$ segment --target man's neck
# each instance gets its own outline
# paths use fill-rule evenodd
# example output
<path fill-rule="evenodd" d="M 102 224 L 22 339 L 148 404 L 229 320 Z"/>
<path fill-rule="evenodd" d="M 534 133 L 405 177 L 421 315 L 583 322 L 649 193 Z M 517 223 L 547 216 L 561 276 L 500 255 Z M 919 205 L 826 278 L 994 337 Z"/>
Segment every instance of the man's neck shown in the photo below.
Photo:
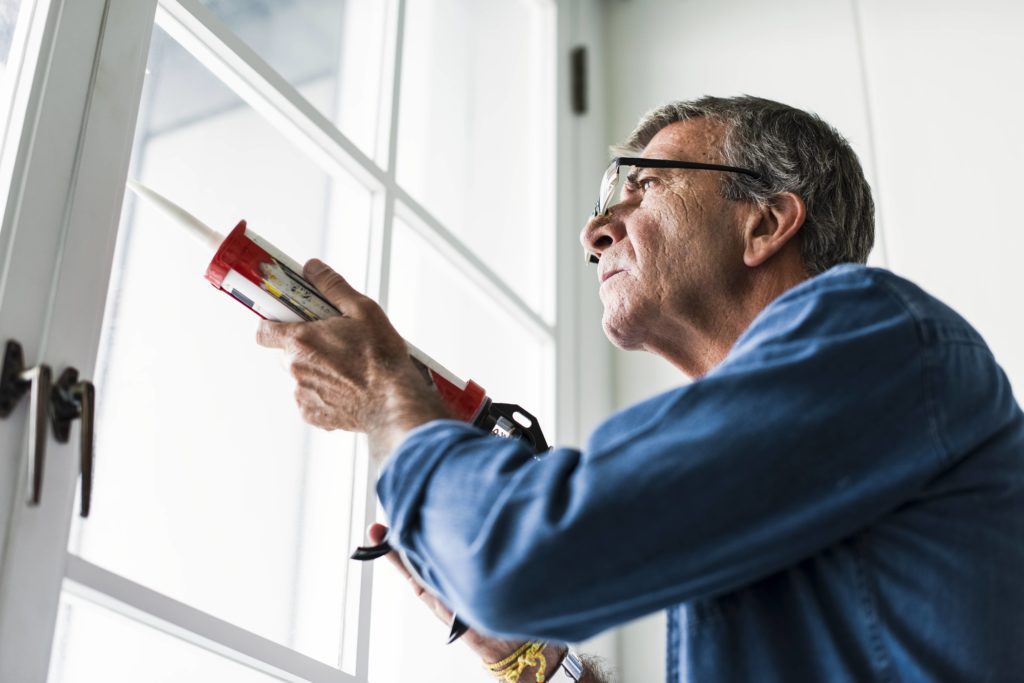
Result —
<path fill-rule="evenodd" d="M 753 274 L 745 286 L 712 307 L 712 312 L 704 320 L 688 321 L 676 326 L 644 345 L 644 350 L 660 355 L 685 374 L 694 379 L 702 377 L 723 361 L 738 339 L 763 309 L 786 291 L 808 279 L 809 275 L 801 268 L 770 269 Z"/>

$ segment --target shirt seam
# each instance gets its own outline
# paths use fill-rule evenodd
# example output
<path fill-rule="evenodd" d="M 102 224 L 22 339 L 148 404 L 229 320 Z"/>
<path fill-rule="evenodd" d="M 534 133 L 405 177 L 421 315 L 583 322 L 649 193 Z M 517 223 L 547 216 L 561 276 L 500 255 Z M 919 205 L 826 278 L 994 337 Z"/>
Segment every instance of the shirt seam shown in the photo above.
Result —
<path fill-rule="evenodd" d="M 868 642 L 874 666 L 881 682 L 896 683 L 891 659 L 883 641 L 879 616 L 876 607 L 876 600 L 864 555 L 864 551 L 869 539 L 863 534 L 855 546 L 854 557 L 854 569 L 857 588 L 857 593 L 868 632 Z"/>
<path fill-rule="evenodd" d="M 948 465 L 952 459 L 952 451 L 943 432 L 938 403 L 936 398 L 934 372 L 936 350 L 939 340 L 929 340 L 924 321 L 917 315 L 907 301 L 887 282 L 872 272 L 871 277 L 906 314 L 913 323 L 921 358 L 921 378 L 925 404 L 932 439 L 938 447 L 940 461 Z M 974 343 L 973 340 L 958 340 L 950 343 Z"/>

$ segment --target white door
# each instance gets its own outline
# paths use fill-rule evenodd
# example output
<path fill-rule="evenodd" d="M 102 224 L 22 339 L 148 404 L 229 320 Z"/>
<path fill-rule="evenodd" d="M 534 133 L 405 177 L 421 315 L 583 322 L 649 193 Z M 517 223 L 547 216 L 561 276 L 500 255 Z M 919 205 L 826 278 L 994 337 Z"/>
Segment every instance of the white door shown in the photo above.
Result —
<path fill-rule="evenodd" d="M 321 681 L 488 680 L 465 649 L 443 647 L 445 626 L 431 622 L 386 570 L 376 575 L 346 557 L 376 512 L 362 440 L 306 428 L 291 403 L 291 382 L 274 355 L 253 343 L 256 318 L 202 280 L 209 254 L 123 190 L 125 177 L 136 177 L 226 233 L 239 219 L 298 260 L 319 255 L 386 305 L 402 333 L 459 375 L 481 382 L 495 398 L 527 406 L 555 438 L 556 383 L 572 376 L 555 361 L 571 336 L 555 319 L 554 253 L 571 242 L 554 237 L 555 3 L 538 0 L 481 3 L 470 0 L 21 0 L 35 12 L 22 26 L 26 57 L 12 105 L 0 179 L 10 188 L 0 235 L 0 342 L 20 341 L 28 368 L 46 362 L 56 375 L 69 366 L 96 384 L 96 468 L 90 516 L 80 518 L 78 423 L 67 445 L 48 438 L 40 503 L 28 506 L 27 398 L 0 425 L 0 519 L 6 518 L 0 582 L 0 681 Z"/>

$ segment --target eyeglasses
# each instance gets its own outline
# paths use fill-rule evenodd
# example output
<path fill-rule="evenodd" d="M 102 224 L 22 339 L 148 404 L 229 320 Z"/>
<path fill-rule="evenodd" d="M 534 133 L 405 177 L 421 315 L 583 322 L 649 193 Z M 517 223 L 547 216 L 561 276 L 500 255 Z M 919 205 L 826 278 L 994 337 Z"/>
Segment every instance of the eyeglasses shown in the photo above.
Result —
<path fill-rule="evenodd" d="M 593 216 L 603 215 L 609 208 L 612 198 L 616 196 L 621 183 L 619 171 L 620 167 L 653 168 L 669 168 L 707 170 L 741 173 L 757 179 L 762 178 L 759 174 L 749 169 L 731 166 L 696 162 L 630 157 L 618 157 L 613 159 L 604 174 L 601 183 L 598 202 L 595 206 Z"/>

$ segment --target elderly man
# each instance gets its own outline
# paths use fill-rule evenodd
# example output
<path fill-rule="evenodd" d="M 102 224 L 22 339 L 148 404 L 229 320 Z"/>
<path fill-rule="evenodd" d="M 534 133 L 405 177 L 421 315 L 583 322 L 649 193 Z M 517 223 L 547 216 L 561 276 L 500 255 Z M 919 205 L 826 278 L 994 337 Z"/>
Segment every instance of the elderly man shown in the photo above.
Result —
<path fill-rule="evenodd" d="M 1024 680 L 1024 418 L 999 367 L 980 336 L 954 312 L 904 279 L 863 265 L 873 242 L 873 204 L 856 156 L 837 132 L 813 115 L 764 99 L 744 97 L 669 104 L 645 116 L 603 178 L 598 206 L 580 238 L 597 267 L 605 333 L 617 346 L 660 354 L 695 381 L 614 414 L 596 430 L 583 450 L 557 448 L 537 459 L 519 442 L 492 437 L 447 417 L 444 407 L 423 389 L 402 342 L 378 307 L 316 261 L 306 274 L 348 317 L 306 324 L 261 324 L 259 343 L 289 350 L 302 414 L 317 426 L 366 431 L 381 471 L 377 492 L 393 526 L 391 537 L 439 610 L 448 604 L 476 629 L 469 643 L 508 678 L 556 676 L 566 648 L 492 639 L 484 634 L 562 642 L 578 640 L 658 609 L 668 611 L 668 681 L 999 681 Z M 602 680 L 595 671 L 583 671 L 579 680 Z"/>

